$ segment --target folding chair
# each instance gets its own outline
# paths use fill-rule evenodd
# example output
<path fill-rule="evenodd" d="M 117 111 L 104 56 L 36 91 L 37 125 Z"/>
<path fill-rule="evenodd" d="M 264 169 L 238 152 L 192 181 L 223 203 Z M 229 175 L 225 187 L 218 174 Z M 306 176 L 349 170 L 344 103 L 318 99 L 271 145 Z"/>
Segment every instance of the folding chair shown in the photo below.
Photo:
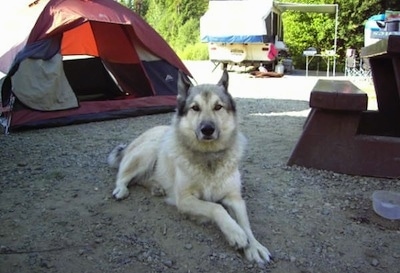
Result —
<path fill-rule="evenodd" d="M 361 58 L 360 61 L 360 68 L 361 76 L 368 78 L 370 78 L 372 76 L 371 73 L 371 69 L 370 65 L 369 60 L 368 58 Z"/>
<path fill-rule="evenodd" d="M 6 106 L 2 106 L 0 102 L 0 124 L 4 129 L 4 134 L 7 135 L 9 134 L 9 128 L 11 124 L 12 111 L 15 99 L 15 96 L 11 93 L 9 101 L 7 105 Z"/>
<path fill-rule="evenodd" d="M 359 74 L 359 70 L 357 66 L 356 51 L 355 49 L 348 49 L 346 50 L 345 69 L 345 76 L 358 76 Z"/>

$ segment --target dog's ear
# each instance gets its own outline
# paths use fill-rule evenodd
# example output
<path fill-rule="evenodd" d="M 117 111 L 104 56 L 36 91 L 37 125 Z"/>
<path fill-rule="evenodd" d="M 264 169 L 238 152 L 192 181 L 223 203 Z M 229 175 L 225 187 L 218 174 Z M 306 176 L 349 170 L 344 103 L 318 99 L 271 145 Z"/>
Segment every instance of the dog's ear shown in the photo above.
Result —
<path fill-rule="evenodd" d="M 226 92 L 228 92 L 229 78 L 229 77 L 228 73 L 226 69 L 224 69 L 223 72 L 222 76 L 218 83 L 217 84 L 217 85 L 222 86 L 224 87 Z"/>
<path fill-rule="evenodd" d="M 185 104 L 189 91 L 189 90 L 193 85 L 188 76 L 181 71 L 178 72 L 177 87 L 177 108 L 178 114 L 179 116 L 183 115 L 184 111 L 186 105 Z"/>
<path fill-rule="evenodd" d="M 181 71 L 178 72 L 177 86 L 178 100 L 181 99 L 186 99 L 188 92 L 189 88 L 193 85 L 187 75 L 185 74 Z"/>

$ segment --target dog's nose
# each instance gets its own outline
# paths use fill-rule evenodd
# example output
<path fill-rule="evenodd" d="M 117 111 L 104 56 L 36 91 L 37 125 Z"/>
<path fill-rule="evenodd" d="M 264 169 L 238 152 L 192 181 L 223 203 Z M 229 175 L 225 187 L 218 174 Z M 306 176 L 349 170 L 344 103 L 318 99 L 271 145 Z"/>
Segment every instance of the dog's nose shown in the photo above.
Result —
<path fill-rule="evenodd" d="M 214 125 L 210 124 L 204 124 L 201 128 L 201 133 L 206 136 L 210 136 L 214 133 L 215 129 Z"/>

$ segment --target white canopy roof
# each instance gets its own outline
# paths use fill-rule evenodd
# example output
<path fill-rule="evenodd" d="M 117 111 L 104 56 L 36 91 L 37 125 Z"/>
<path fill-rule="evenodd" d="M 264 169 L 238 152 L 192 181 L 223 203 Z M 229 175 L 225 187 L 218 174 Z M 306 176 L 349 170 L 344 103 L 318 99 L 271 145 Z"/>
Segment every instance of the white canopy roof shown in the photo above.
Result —
<path fill-rule="evenodd" d="M 286 3 L 276 2 L 276 6 L 283 12 L 288 10 L 304 12 L 326 13 L 336 13 L 337 11 L 338 5 L 336 4 L 311 4 L 291 3 Z"/>

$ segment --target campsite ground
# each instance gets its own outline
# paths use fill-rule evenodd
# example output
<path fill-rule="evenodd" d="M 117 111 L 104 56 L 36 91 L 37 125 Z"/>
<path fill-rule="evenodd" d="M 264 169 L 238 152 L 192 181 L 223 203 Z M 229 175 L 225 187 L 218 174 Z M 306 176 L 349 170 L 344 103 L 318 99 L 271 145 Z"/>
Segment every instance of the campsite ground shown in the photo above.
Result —
<path fill-rule="evenodd" d="M 13 133 L 8 136 L 0 136 L 2 155 L 0 159 L 0 272 L 183 272 L 366 272 L 400 272 L 400 221 L 385 220 L 374 213 L 371 204 L 371 195 L 375 189 L 400 190 L 400 180 L 353 176 L 285 165 L 300 134 L 309 109 L 308 104 L 309 93 L 317 78 L 289 75 L 282 78 L 250 78 L 248 74 L 231 72 L 230 90 L 237 99 L 241 128 L 250 141 L 241 168 L 244 186 L 243 191 L 255 236 L 271 250 L 276 259 L 266 268 L 246 262 L 236 251 L 229 247 L 218 229 L 212 224 L 200 225 L 188 219 L 140 187 L 132 188 L 129 198 L 118 203 L 111 198 L 116 173 L 107 167 L 105 160 L 109 152 L 116 144 L 130 140 L 151 126 L 170 123 L 171 114 L 156 115 L 40 130 Z M 199 82 L 216 82 L 220 71 L 211 72 L 210 63 L 191 63 L 187 64 Z M 371 87 L 364 81 L 356 81 L 359 86 L 370 91 Z M 371 109 L 376 106 L 371 98 Z"/>

